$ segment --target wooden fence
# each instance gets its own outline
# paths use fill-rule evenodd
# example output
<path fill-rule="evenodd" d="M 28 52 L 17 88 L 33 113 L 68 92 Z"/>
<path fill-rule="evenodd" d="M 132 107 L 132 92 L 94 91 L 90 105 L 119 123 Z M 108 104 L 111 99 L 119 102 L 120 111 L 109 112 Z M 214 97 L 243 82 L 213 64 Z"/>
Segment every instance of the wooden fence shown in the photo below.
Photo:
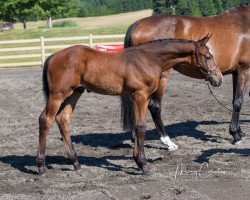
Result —
<path fill-rule="evenodd" d="M 56 38 L 47 38 L 41 37 L 40 39 L 18 40 L 0 41 L 0 45 L 20 44 L 35 43 L 36 43 L 40 45 L 25 47 L 21 46 L 23 47 L 8 48 L 4 47 L 5 48 L 0 48 L 0 64 L 0 68 L 12 67 L 35 66 L 42 66 L 47 56 L 48 56 L 52 53 L 46 53 L 46 50 L 50 50 L 55 49 L 59 50 L 60 49 L 66 48 L 75 44 L 82 44 L 87 45 L 91 47 L 94 47 L 97 43 L 94 42 L 95 39 L 99 39 L 98 40 L 102 39 L 106 40 L 109 39 L 111 40 L 119 38 L 124 38 L 125 34 L 109 35 L 94 35 L 90 34 L 87 36 L 68 37 Z M 58 41 L 62 42 L 63 41 L 78 41 L 73 44 L 61 45 L 46 45 L 46 42 L 58 42 Z M 20 51 L 28 52 L 33 51 L 39 51 L 39 53 L 33 54 L 27 54 L 27 53 L 19 55 L 1 55 L 1 53 L 8 54 L 12 52 L 16 52 Z M 24 58 L 39 58 L 40 61 L 30 62 L 13 62 L 13 60 L 23 59 Z M 98 45 L 113 44 L 120 44 L 123 42 L 98 42 Z M 3 61 L 10 60 L 12 61 L 10 62 L 4 62 L 6 63 L 1 62 L 1 61 L 5 60 Z"/>

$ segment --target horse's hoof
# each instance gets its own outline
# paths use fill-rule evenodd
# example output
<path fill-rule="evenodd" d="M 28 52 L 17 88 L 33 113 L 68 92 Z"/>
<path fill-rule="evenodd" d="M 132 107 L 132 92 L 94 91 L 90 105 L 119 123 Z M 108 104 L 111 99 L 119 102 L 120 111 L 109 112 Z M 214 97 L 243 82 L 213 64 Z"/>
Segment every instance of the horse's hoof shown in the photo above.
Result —
<path fill-rule="evenodd" d="M 74 167 L 74 171 L 77 171 L 81 169 L 81 165 L 78 163 L 73 165 Z"/>
<path fill-rule="evenodd" d="M 243 141 L 245 138 L 244 137 L 237 140 L 235 140 L 231 143 L 234 145 L 240 145 Z"/>
<path fill-rule="evenodd" d="M 172 140 L 168 137 L 170 136 L 164 136 L 166 137 L 162 136 L 160 139 L 162 143 L 168 146 L 168 151 L 172 151 L 171 152 L 178 150 L 178 145 L 177 145 L 171 141 Z"/>
<path fill-rule="evenodd" d="M 246 136 L 246 134 L 242 132 L 240 132 L 238 133 L 241 138 L 245 138 Z"/>
<path fill-rule="evenodd" d="M 148 165 L 144 165 L 142 168 L 143 175 L 150 175 L 150 169 Z"/>
<path fill-rule="evenodd" d="M 238 134 L 236 134 L 232 137 L 234 137 L 234 139 L 232 143 L 232 144 L 237 145 L 241 144 L 243 140 L 243 138 Z"/>
<path fill-rule="evenodd" d="M 235 141 L 237 142 L 233 141 L 234 146 L 235 145 L 240 145 L 242 142 L 242 140 L 238 140 L 240 141 Z"/>

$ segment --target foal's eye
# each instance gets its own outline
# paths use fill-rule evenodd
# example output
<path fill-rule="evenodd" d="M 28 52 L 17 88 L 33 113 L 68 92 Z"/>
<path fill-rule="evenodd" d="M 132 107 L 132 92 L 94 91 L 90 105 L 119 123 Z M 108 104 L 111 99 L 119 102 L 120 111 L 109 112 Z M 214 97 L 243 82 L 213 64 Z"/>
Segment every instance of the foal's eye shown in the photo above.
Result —
<path fill-rule="evenodd" d="M 206 59 L 211 59 L 212 58 L 211 54 L 206 54 L 204 55 Z"/>

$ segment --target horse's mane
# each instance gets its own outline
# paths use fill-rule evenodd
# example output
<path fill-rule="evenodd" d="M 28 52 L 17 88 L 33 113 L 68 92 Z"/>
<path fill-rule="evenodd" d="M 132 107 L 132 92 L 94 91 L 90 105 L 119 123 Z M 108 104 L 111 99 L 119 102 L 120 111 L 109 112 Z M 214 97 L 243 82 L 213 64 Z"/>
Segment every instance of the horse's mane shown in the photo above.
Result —
<path fill-rule="evenodd" d="M 224 12 L 233 11 L 234 11 L 234 10 L 239 8 L 243 8 L 247 6 L 250 6 L 250 3 L 247 3 L 243 4 L 239 4 L 231 8 L 230 8 Z"/>

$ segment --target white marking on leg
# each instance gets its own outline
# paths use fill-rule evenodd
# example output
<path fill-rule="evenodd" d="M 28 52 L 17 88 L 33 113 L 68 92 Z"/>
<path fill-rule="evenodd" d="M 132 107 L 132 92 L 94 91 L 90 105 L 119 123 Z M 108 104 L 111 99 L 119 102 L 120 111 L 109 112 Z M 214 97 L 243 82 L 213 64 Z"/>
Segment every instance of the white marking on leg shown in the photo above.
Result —
<path fill-rule="evenodd" d="M 171 151 L 175 151 L 179 148 L 178 147 L 175 143 L 173 143 L 169 137 L 170 136 L 165 136 L 164 138 L 163 136 L 159 139 L 163 142 L 162 143 L 168 146 L 168 150 Z"/>
<path fill-rule="evenodd" d="M 241 145 L 244 139 L 242 137 L 242 139 L 236 142 L 235 141 L 235 145 Z"/>

